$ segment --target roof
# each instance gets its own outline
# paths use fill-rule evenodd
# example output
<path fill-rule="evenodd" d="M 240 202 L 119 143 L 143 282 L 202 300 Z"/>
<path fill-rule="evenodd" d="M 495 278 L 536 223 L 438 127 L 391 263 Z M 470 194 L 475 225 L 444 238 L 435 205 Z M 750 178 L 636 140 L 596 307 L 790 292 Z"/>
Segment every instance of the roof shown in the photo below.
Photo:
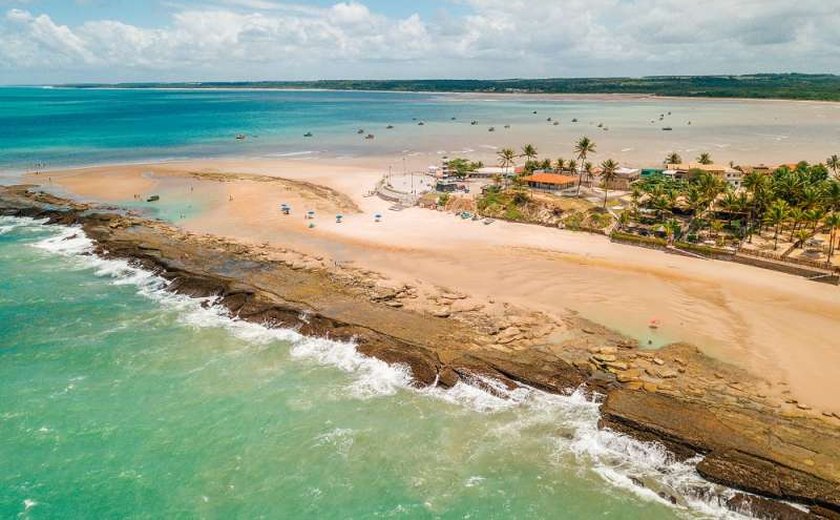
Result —
<path fill-rule="evenodd" d="M 710 172 L 725 172 L 733 169 L 727 165 L 710 164 L 706 165 L 698 163 L 685 163 L 683 164 L 667 164 L 667 170 L 687 171 L 692 170 L 700 170 Z"/>
<path fill-rule="evenodd" d="M 522 179 L 528 182 L 547 184 L 562 185 L 574 183 L 579 179 L 576 177 L 566 175 L 549 173 L 536 173 Z"/>
<path fill-rule="evenodd" d="M 633 176 L 642 174 L 640 169 L 623 167 L 620 167 L 615 170 L 616 175 L 623 177 Z"/>

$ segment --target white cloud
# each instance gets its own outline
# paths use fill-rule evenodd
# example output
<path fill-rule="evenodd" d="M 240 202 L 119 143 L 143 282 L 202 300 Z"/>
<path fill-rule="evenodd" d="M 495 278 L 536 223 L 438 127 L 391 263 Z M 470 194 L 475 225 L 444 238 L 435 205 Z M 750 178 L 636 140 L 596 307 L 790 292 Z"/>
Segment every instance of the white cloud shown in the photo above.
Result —
<path fill-rule="evenodd" d="M 430 20 L 416 14 L 397 19 L 373 11 L 361 2 L 347 1 L 323 8 L 272 0 L 215 0 L 202 6 L 173 4 L 169 23 L 159 27 L 140 27 L 118 20 L 93 20 L 72 27 L 58 23 L 47 14 L 11 8 L 0 22 L 0 72 L 44 77 L 43 81 L 62 81 L 64 77 L 88 76 L 103 80 L 142 79 L 284 79 L 323 77 L 466 77 L 633 75 L 680 73 L 724 73 L 768 71 L 840 72 L 840 10 L 829 0 L 713 0 L 460 0 L 468 12 L 458 17 L 445 13 Z"/>

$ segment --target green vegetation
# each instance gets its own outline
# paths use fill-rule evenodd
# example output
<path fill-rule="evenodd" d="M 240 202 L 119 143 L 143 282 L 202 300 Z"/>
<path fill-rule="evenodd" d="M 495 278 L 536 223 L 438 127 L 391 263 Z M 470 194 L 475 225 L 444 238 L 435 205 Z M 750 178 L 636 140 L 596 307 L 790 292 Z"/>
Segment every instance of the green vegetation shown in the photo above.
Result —
<path fill-rule="evenodd" d="M 770 173 L 748 171 L 743 177 L 742 189 L 736 190 L 719 177 L 704 171 L 694 170 L 689 172 L 687 179 L 672 179 L 660 175 L 641 180 L 633 185 L 631 209 L 620 220 L 623 230 L 641 236 L 653 236 L 673 242 L 693 243 L 704 242 L 738 247 L 745 241 L 750 244 L 755 236 L 771 245 L 774 251 L 779 249 L 780 240 L 790 243 L 789 251 L 801 247 L 818 233 L 825 232 L 829 234 L 828 262 L 836 249 L 835 244 L 840 226 L 840 179 L 831 177 L 828 166 L 822 164 L 812 165 L 802 161 L 794 169 L 784 166 Z"/>
<path fill-rule="evenodd" d="M 84 88 L 108 86 L 118 86 L 124 88 L 149 88 L 166 87 L 189 88 L 273 88 L 280 89 L 299 88 L 340 90 L 442 92 L 590 94 L 640 94 L 689 97 L 792 99 L 840 101 L 840 76 L 828 74 L 813 75 L 803 74 L 757 74 L 734 76 L 662 76 L 635 78 L 568 78 L 544 79 L 464 80 L 335 80 L 313 81 L 215 82 L 185 83 L 125 83 L 116 85 L 94 84 L 78 84 L 65 86 Z"/>
<path fill-rule="evenodd" d="M 471 173 L 476 171 L 484 166 L 482 162 L 478 161 L 477 162 L 462 158 L 455 158 L 447 161 L 445 164 L 452 173 L 460 179 L 464 179 Z"/>

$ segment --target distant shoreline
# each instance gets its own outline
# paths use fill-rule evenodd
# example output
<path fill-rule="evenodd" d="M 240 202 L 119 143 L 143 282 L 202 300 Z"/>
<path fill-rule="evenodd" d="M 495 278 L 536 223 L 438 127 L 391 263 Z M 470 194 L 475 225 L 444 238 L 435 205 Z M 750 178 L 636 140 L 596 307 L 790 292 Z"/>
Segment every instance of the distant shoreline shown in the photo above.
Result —
<path fill-rule="evenodd" d="M 461 94 L 502 95 L 623 95 L 663 98 L 756 99 L 763 100 L 796 100 L 834 102 L 840 101 L 840 76 L 829 74 L 757 74 L 736 76 L 678 76 L 631 78 L 572 78 L 477 80 L 353 80 L 210 82 L 84 83 L 53 85 L 53 88 L 114 88 L 131 89 L 240 90 L 339 91 Z"/>

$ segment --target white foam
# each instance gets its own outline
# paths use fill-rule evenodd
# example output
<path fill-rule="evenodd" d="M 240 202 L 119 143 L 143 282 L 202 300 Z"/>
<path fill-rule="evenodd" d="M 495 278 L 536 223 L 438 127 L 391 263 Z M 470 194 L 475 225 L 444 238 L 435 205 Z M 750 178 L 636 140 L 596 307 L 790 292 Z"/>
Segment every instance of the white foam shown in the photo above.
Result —
<path fill-rule="evenodd" d="M 497 432 L 500 438 L 514 438 L 527 428 L 541 425 L 550 427 L 555 456 L 559 460 L 571 456 L 583 470 L 589 468 L 610 485 L 630 492 L 643 499 L 673 505 L 653 490 L 637 485 L 634 481 L 653 482 L 652 486 L 678 498 L 680 508 L 714 518 L 746 518 L 719 505 L 721 501 L 732 495 L 732 491 L 705 481 L 695 470 L 696 460 L 675 462 L 660 444 L 641 442 L 616 432 L 598 427 L 600 403 L 581 390 L 565 395 L 551 394 L 523 386 L 510 389 L 499 381 L 477 376 L 467 383 L 460 382 L 450 389 L 432 387 L 415 391 L 420 394 L 455 405 L 467 412 L 492 414 L 517 410 L 515 420 L 504 422 Z M 289 343 L 292 358 L 334 367 L 353 376 L 348 388 L 351 396 L 361 399 L 394 394 L 401 390 L 412 391 L 410 371 L 407 366 L 393 365 L 360 354 L 354 344 L 304 336 L 291 329 L 273 329 L 231 317 L 224 308 L 213 304 L 213 298 L 196 299 L 166 292 L 167 281 L 151 272 L 131 266 L 128 262 L 100 258 L 92 254 L 93 244 L 78 227 L 57 227 L 56 235 L 33 244 L 40 249 L 76 259 L 80 264 L 119 285 L 131 284 L 137 286 L 139 294 L 156 300 L 166 307 L 176 311 L 182 323 L 198 328 L 224 328 L 236 337 L 253 345 L 266 346 L 280 341 Z"/>
<path fill-rule="evenodd" d="M 299 151 L 280 153 L 266 154 L 265 157 L 276 158 L 292 157 L 307 156 L 317 153 L 316 151 L 308 150 L 303 151 Z"/>
<path fill-rule="evenodd" d="M 18 217 L 0 216 L 0 235 L 4 235 L 10 233 L 15 230 L 22 229 L 30 229 L 34 230 L 39 228 L 33 227 L 43 223 L 47 220 L 38 220 L 26 217 Z"/>

